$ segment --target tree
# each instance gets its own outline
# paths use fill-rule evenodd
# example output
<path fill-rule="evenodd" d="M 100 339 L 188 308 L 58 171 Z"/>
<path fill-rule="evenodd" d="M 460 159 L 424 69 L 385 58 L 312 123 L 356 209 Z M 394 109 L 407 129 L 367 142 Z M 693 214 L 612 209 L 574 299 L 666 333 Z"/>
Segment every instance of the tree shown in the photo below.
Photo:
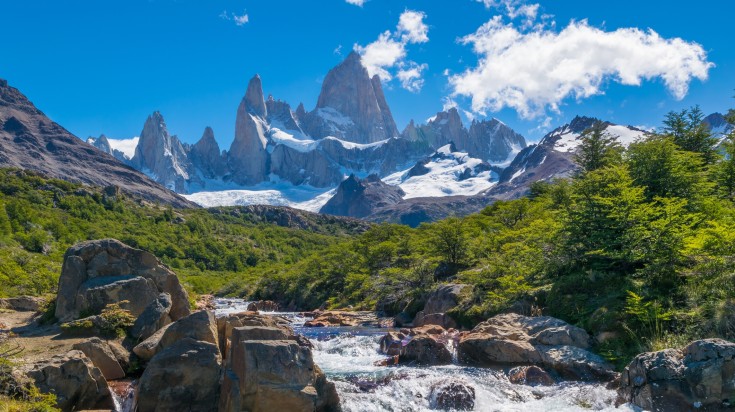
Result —
<path fill-rule="evenodd" d="M 589 172 L 600 169 L 604 167 L 621 163 L 623 147 L 617 141 L 615 137 L 606 132 L 606 124 L 600 121 L 596 121 L 593 125 L 583 133 L 581 137 L 582 141 L 577 154 L 575 156 L 575 160 L 583 172 Z"/>
<path fill-rule="evenodd" d="M 717 166 L 715 172 L 718 194 L 723 198 L 735 201 L 735 130 L 730 132 L 723 142 L 722 145 L 725 157 Z"/>
<path fill-rule="evenodd" d="M 718 142 L 712 135 L 708 127 L 703 123 L 704 115 L 699 106 L 695 106 L 689 109 L 685 109 L 680 112 L 669 112 L 666 116 L 664 121 L 663 134 L 672 138 L 674 143 L 684 150 L 701 154 L 703 159 L 706 164 L 711 164 L 715 162 L 717 157 L 715 148 Z"/>
<path fill-rule="evenodd" d="M 10 234 L 12 230 L 8 216 L 4 204 L 0 203 L 0 236 L 4 236 Z"/>
<path fill-rule="evenodd" d="M 627 160 L 631 175 L 637 185 L 644 187 L 647 199 L 651 201 L 655 198 L 677 197 L 689 200 L 692 207 L 696 205 L 695 201 L 711 193 L 712 186 L 706 179 L 702 154 L 683 150 L 676 144 L 671 136 L 658 135 L 630 145 L 627 154 Z"/>
<path fill-rule="evenodd" d="M 433 225 L 434 235 L 433 241 L 435 250 L 443 259 L 447 263 L 454 265 L 458 265 L 462 264 L 467 256 L 467 245 L 468 241 L 464 229 L 462 220 L 456 217 L 450 217 L 438 222 Z"/>

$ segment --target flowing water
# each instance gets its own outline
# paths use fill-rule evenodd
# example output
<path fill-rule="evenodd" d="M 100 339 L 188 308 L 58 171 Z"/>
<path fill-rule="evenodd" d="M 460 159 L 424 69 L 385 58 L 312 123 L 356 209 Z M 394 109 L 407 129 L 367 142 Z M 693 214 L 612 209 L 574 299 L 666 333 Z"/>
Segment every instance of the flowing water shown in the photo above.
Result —
<path fill-rule="evenodd" d="M 615 407 L 615 391 L 606 389 L 604 385 L 573 383 L 569 382 L 546 387 L 540 386 L 534 387 L 510 383 L 502 370 L 454 365 L 427 367 L 405 366 L 374 366 L 375 362 L 383 360 L 387 357 L 379 353 L 379 338 L 385 334 L 386 329 L 350 328 L 306 328 L 302 326 L 307 318 L 296 313 L 272 312 L 290 319 L 296 332 L 307 336 L 314 345 L 314 358 L 316 363 L 335 384 L 341 400 L 343 409 L 348 412 L 389 411 L 402 412 L 430 410 L 430 390 L 433 385 L 448 382 L 462 382 L 474 388 L 476 394 L 475 411 L 629 411 L 635 410 L 627 406 Z M 237 299 L 216 299 L 217 314 L 234 313 L 245 310 L 248 302 Z"/>

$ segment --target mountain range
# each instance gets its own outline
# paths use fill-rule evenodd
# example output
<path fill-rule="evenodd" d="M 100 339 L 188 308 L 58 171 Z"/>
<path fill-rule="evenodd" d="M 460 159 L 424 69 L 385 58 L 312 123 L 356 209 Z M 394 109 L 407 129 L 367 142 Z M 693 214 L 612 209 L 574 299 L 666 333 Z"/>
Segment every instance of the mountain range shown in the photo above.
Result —
<path fill-rule="evenodd" d="M 184 143 L 175 135 L 171 135 L 161 112 L 153 112 L 145 121 L 139 137 L 122 140 L 110 139 L 103 135 L 82 141 L 46 117 L 19 91 L 0 80 L 0 165 L 36 170 L 50 176 L 101 186 L 117 186 L 126 192 L 150 201 L 181 207 L 264 204 L 290 206 L 316 212 L 416 225 L 422 222 L 479 211 L 495 200 L 524 196 L 533 182 L 569 176 L 577 169 L 573 159 L 582 133 L 598 119 L 581 116 L 545 135 L 537 144 L 529 145 L 524 137 L 497 119 L 474 121 L 466 128 L 456 108 L 441 111 L 423 123 L 411 122 L 399 133 L 378 77 L 371 77 L 355 51 L 326 75 L 315 108 L 308 112 L 301 102 L 294 111 L 288 103 L 265 96 L 260 76 L 251 77 L 235 115 L 235 137 L 229 149 L 222 150 L 209 126 L 195 144 Z M 647 134 L 642 129 L 605 122 L 606 131 L 626 146 Z M 714 113 L 704 120 L 713 133 L 723 135 L 732 129 L 721 114 Z"/>

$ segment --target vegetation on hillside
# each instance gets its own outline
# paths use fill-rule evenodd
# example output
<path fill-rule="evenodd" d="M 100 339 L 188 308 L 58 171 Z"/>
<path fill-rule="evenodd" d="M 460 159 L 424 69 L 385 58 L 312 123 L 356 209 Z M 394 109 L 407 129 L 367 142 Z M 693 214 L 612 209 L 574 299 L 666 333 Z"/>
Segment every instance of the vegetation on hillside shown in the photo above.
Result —
<path fill-rule="evenodd" d="M 223 213 L 237 209 L 175 211 L 137 203 L 122 197 L 13 170 L 0 171 L 0 294 L 53 292 L 65 248 L 80 240 L 112 237 L 153 252 L 180 274 L 191 290 L 278 301 L 305 310 L 322 306 L 372 309 L 411 316 L 421 309 L 428 293 L 440 282 L 460 282 L 474 286 L 452 315 L 468 328 L 496 313 L 510 309 L 552 315 L 583 327 L 599 339 L 597 350 L 620 365 L 639 351 L 679 345 L 691 339 L 716 336 L 735 339 L 735 133 L 718 142 L 702 124 L 702 113 L 696 108 L 667 115 L 662 132 L 653 134 L 623 149 L 598 124 L 586 132 L 577 159 L 580 169 L 573 179 L 534 183 L 528 198 L 497 202 L 476 215 L 448 219 L 414 228 L 389 224 L 377 225 L 358 235 L 337 225 L 311 231 L 290 229 L 259 223 L 246 213 Z M 735 123 L 735 112 L 728 116 Z"/>

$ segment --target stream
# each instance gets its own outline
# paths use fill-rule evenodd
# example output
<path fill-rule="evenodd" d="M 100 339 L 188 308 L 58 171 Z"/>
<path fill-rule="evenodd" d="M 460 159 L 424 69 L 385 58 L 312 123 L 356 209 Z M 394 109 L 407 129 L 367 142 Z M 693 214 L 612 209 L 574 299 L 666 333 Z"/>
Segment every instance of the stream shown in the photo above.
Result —
<path fill-rule="evenodd" d="M 399 412 L 430 411 L 430 389 L 432 385 L 444 382 L 461 382 L 475 388 L 475 411 L 631 411 L 636 410 L 627 406 L 615 407 L 616 391 L 606 389 L 604 385 L 568 382 L 550 386 L 538 386 L 534 387 L 510 383 L 502 369 L 480 368 L 452 365 L 427 367 L 411 366 L 373 366 L 376 361 L 384 360 L 386 356 L 378 352 L 380 338 L 386 333 L 386 329 L 344 327 L 324 328 L 310 328 L 302 326 L 308 318 L 289 312 L 270 312 L 270 314 L 286 317 L 290 320 L 295 331 L 309 338 L 314 345 L 313 355 L 316 363 L 335 384 L 345 412 L 392 411 Z M 249 303 L 240 299 L 216 299 L 217 316 L 244 311 Z"/>

